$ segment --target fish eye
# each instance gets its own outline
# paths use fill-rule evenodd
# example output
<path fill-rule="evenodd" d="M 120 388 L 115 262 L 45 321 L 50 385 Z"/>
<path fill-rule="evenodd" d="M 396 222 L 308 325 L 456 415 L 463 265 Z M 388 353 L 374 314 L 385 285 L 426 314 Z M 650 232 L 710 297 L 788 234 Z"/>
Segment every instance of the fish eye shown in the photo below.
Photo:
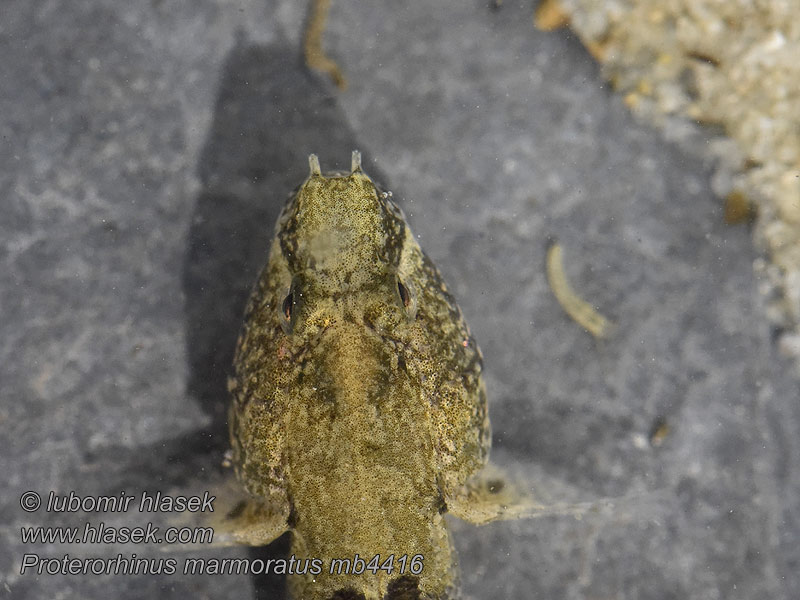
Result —
<path fill-rule="evenodd" d="M 294 304 L 294 295 L 292 290 L 286 296 L 283 301 L 282 306 L 282 311 L 284 316 L 287 321 L 291 321 L 292 312 Z"/>
<path fill-rule="evenodd" d="M 407 308 L 411 305 L 411 296 L 409 291 L 403 283 L 398 279 L 397 283 L 399 295 L 404 306 Z"/>
<path fill-rule="evenodd" d="M 409 321 L 415 321 L 417 310 L 417 301 L 416 290 L 413 283 L 407 284 L 398 278 L 397 281 L 397 288 L 398 296 L 406 312 L 407 317 Z"/>

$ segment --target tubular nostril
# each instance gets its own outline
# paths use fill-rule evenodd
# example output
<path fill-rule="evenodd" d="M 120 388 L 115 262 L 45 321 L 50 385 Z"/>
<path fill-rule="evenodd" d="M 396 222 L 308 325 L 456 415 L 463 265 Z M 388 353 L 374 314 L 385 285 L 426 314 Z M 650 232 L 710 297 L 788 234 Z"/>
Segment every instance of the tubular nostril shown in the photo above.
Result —
<path fill-rule="evenodd" d="M 352 151 L 351 164 L 351 174 L 361 171 L 361 153 L 357 150 Z"/>

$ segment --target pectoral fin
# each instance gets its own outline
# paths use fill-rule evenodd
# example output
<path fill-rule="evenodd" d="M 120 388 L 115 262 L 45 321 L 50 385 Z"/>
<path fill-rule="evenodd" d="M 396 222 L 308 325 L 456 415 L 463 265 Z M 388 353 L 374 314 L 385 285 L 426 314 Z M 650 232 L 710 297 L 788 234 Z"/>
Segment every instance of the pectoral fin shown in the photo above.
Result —
<path fill-rule="evenodd" d="M 213 530 L 213 541 L 200 544 L 174 544 L 162 547 L 164 551 L 186 549 L 190 547 L 224 547 L 241 545 L 246 546 L 264 546 L 274 541 L 289 529 L 288 522 L 288 506 L 275 507 L 248 495 L 242 488 L 241 484 L 231 476 L 211 487 L 210 492 L 215 495 L 214 511 L 210 513 L 182 513 L 169 521 L 169 525 L 174 527 L 209 528 Z"/>
<path fill-rule="evenodd" d="M 446 499 L 448 512 L 463 520 L 476 525 L 481 525 L 495 521 L 532 518 L 561 515 L 570 516 L 580 519 L 585 515 L 611 511 L 639 502 L 646 497 L 649 501 L 656 497 L 656 492 L 637 495 L 630 495 L 619 498 L 605 498 L 590 502 L 574 503 L 554 503 L 544 504 L 512 483 L 502 470 L 490 463 L 471 478 L 455 496 Z"/>

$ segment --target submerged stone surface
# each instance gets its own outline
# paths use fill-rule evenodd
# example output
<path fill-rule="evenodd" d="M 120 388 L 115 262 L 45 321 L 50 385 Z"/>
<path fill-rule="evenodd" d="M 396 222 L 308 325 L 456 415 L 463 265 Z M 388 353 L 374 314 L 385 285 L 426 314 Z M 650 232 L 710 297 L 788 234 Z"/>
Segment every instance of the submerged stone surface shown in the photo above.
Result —
<path fill-rule="evenodd" d="M 299 42 L 305 8 L 293 2 L 39 3 L 15 1 L 2 6 L 5 59 L 0 66 L 3 144 L 0 297 L 3 315 L 0 351 L 2 473 L 0 565 L 10 597 L 280 597 L 283 581 L 243 576 L 20 576 L 22 554 L 49 551 L 20 543 L 19 526 L 61 523 L 59 514 L 24 513 L 18 503 L 22 492 L 133 493 L 186 486 L 218 468 L 227 445 L 225 383 L 251 283 L 265 260 L 274 221 L 287 195 L 305 175 L 309 152 L 330 168 L 347 168 L 353 148 L 362 151 L 366 171 L 393 191 L 421 244 L 444 273 L 484 354 L 495 459 L 546 499 L 575 501 L 661 489 L 661 493 L 579 521 L 564 516 L 475 527 L 453 522 L 466 597 L 790 598 L 798 586 L 800 499 L 797 385 L 776 353 L 752 266 L 755 255 L 746 228 L 725 225 L 705 165 L 631 117 L 621 100 L 609 93 L 593 60 L 569 33 L 539 34 L 530 27 L 530 5 L 505 1 L 497 12 L 480 3 L 447 2 L 397 8 L 346 1 L 333 3 L 324 44 L 349 79 L 343 94 L 301 67 Z M 563 313 L 547 287 L 543 260 L 549 236 L 562 244 L 567 278 L 578 293 L 617 323 L 616 336 L 598 344 Z M 265 550 L 204 550 L 203 556 L 281 556 L 286 541 Z M 157 550 L 141 546 L 136 554 L 153 556 Z"/>

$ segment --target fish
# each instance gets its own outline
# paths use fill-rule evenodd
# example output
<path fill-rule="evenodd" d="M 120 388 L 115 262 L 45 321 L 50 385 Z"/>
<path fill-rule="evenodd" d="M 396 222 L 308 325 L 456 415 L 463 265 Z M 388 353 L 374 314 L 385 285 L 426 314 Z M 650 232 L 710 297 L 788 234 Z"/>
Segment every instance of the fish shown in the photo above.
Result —
<path fill-rule="evenodd" d="M 277 222 L 267 262 L 250 297 L 235 355 L 229 421 L 233 463 L 238 480 L 262 505 L 258 539 L 263 544 L 291 529 L 291 556 L 317 561 L 315 573 L 289 574 L 290 596 L 311 600 L 337 598 L 458 598 L 457 561 L 444 515 L 448 512 L 475 520 L 476 512 L 470 510 L 485 482 L 467 484 L 487 464 L 491 438 L 481 352 L 440 272 L 420 247 L 392 195 L 363 172 L 360 153 L 354 151 L 349 172 L 322 173 L 318 158 L 311 154 L 309 176 L 290 197 Z M 359 574 L 356 557 L 373 567 Z"/>
<path fill-rule="evenodd" d="M 489 461 L 491 434 L 481 352 L 439 270 L 422 250 L 391 193 L 363 172 L 360 152 L 353 151 L 350 171 L 323 174 L 317 155 L 309 155 L 309 177 L 291 194 L 278 219 L 266 263 L 249 298 L 234 358 L 229 419 L 232 466 L 249 499 L 219 519 L 215 544 L 265 545 L 290 530 L 292 534 L 287 573 L 289 597 L 299 600 L 399 600 L 403 599 L 456 600 L 460 597 L 458 561 L 445 517 L 446 513 L 478 526 L 495 521 L 554 515 L 580 516 L 615 506 L 610 500 L 570 504 L 543 504 Z"/>

